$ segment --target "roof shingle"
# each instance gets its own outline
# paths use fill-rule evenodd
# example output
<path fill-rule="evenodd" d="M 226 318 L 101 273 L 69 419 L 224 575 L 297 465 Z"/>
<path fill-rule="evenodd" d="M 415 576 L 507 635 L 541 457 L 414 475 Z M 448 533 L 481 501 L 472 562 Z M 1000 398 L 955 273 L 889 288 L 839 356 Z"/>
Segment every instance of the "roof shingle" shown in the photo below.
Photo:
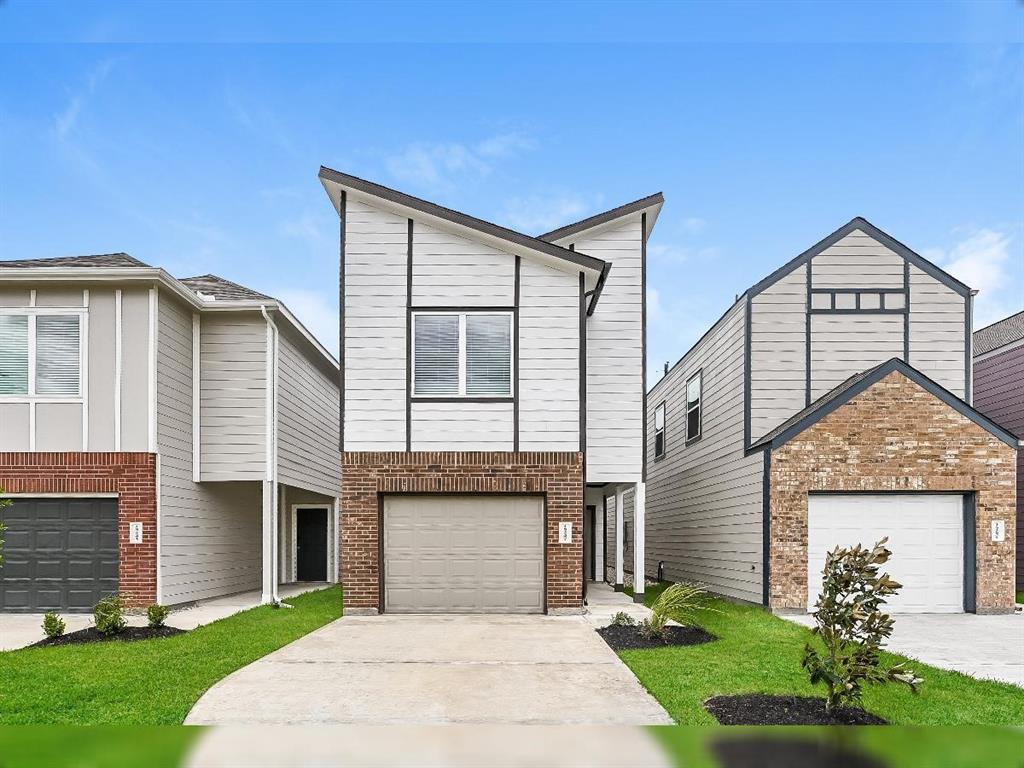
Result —
<path fill-rule="evenodd" d="M 973 352 L 975 356 L 987 353 L 998 348 L 1024 339 L 1024 310 L 976 331 L 973 336 Z"/>
<path fill-rule="evenodd" d="M 263 300 L 274 301 L 271 297 L 215 275 L 209 274 L 181 279 L 180 282 L 198 294 L 200 293 L 217 299 L 241 301 L 254 300 Z"/>
<path fill-rule="evenodd" d="M 0 261 L 0 268 L 72 267 L 93 268 L 131 268 L 136 267 L 149 268 L 150 266 L 125 253 L 104 254 L 17 260 L 6 260 Z"/>

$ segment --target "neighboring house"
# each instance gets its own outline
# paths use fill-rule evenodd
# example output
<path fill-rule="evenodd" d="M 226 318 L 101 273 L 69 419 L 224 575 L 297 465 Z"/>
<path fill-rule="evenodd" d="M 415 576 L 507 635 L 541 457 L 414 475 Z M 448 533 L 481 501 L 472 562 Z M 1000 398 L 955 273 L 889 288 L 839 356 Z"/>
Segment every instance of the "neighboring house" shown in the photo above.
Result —
<path fill-rule="evenodd" d="M 604 574 L 604 506 L 624 509 L 627 497 L 642 533 L 644 486 L 645 255 L 647 239 L 663 203 L 660 193 L 539 237 L 531 237 L 334 170 L 322 168 L 319 176 L 341 220 L 343 516 L 341 557 L 347 612 L 580 612 L 587 582 Z M 643 563 L 643 538 L 633 535 L 637 561 Z"/>
<path fill-rule="evenodd" d="M 1002 426 L 1019 436 L 1024 436 L 1024 312 L 1019 312 L 974 333 L 974 400 L 976 407 Z M 1019 450 L 1017 465 L 1016 564 L 1016 586 L 1018 590 L 1024 589 L 1024 451 Z"/>
<path fill-rule="evenodd" d="M 0 611 L 87 610 L 103 595 L 119 592 L 131 605 L 176 604 L 260 588 L 265 602 L 274 599 L 278 582 L 336 580 L 335 534 L 340 486 L 337 413 L 337 363 L 279 301 L 211 275 L 180 280 L 124 254 L 0 262 L 0 485 L 15 502 L 1 514 L 7 525 L 4 566 L 0 571 Z"/>
<path fill-rule="evenodd" d="M 665 579 L 700 581 L 714 592 L 781 611 L 806 611 L 816 600 L 826 551 L 837 545 L 871 544 L 887 535 L 894 554 L 887 568 L 905 587 L 890 601 L 894 610 L 929 612 L 1001 612 L 1013 609 L 1015 437 L 971 407 L 971 289 L 869 223 L 858 217 L 747 290 L 648 393 L 647 573 L 661 573 Z M 1006 541 L 992 534 L 997 520 L 1006 524 Z"/>

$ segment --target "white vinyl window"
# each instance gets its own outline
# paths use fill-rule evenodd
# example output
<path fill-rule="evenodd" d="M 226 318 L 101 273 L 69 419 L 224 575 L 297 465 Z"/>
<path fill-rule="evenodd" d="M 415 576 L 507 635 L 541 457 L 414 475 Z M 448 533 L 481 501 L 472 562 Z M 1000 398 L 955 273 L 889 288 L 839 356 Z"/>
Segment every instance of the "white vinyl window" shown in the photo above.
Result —
<path fill-rule="evenodd" d="M 665 419 L 666 407 L 664 402 L 655 407 L 655 411 L 654 454 L 656 459 L 664 456 L 666 448 L 665 437 Z"/>
<path fill-rule="evenodd" d="M 508 312 L 416 312 L 413 316 L 413 395 L 419 397 L 508 397 L 512 395 L 512 314 Z"/>
<path fill-rule="evenodd" d="M 0 395 L 12 398 L 38 397 L 42 398 L 65 397 L 77 397 L 81 396 L 82 330 L 81 314 L 75 313 L 56 313 L 6 314 L 0 314 Z"/>
<path fill-rule="evenodd" d="M 701 436 L 702 428 L 702 371 L 698 371 L 695 375 L 688 380 L 686 386 L 686 442 L 694 441 Z"/>

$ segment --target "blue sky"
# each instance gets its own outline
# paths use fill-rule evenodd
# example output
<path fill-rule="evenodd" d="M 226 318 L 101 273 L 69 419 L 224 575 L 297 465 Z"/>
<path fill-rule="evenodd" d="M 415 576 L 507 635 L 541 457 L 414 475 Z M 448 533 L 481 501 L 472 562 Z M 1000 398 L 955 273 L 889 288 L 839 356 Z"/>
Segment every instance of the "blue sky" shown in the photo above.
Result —
<path fill-rule="evenodd" d="M 198 4 L 72 4 L 0 0 L 0 259 L 123 251 L 182 276 L 212 272 L 283 298 L 328 346 L 336 345 L 337 219 L 315 175 L 322 163 L 533 234 L 660 190 L 667 201 L 649 248 L 649 365 L 654 377 L 664 360 L 675 361 L 745 288 L 853 217 L 860 214 L 978 289 L 977 326 L 1024 308 L 1024 5 L 1015 2 L 846 4 L 692 3 Z"/>

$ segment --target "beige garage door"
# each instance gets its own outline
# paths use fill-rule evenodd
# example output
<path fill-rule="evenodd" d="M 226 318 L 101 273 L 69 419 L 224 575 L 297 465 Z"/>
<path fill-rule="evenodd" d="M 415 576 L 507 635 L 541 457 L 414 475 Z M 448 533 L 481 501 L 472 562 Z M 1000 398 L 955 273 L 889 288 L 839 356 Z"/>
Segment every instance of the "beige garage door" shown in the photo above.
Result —
<path fill-rule="evenodd" d="M 543 501 L 539 496 L 407 496 L 385 496 L 383 514 L 385 582 L 385 611 L 400 613 L 543 613 L 544 568 Z"/>

